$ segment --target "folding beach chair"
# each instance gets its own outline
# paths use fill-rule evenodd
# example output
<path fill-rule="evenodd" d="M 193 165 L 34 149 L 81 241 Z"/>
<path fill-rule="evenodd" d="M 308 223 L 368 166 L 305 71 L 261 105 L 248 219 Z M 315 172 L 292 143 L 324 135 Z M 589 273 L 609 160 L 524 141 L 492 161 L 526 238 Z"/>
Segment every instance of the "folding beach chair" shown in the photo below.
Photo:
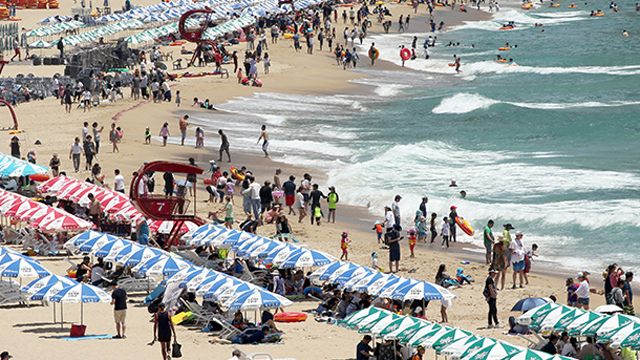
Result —
<path fill-rule="evenodd" d="M 247 354 L 242 351 L 235 346 L 231 346 L 233 349 L 239 351 L 241 354 L 241 358 L 249 360 L 259 360 L 263 359 L 270 360 L 296 360 L 292 358 L 286 359 L 274 359 L 270 354 L 262 352 Z"/>

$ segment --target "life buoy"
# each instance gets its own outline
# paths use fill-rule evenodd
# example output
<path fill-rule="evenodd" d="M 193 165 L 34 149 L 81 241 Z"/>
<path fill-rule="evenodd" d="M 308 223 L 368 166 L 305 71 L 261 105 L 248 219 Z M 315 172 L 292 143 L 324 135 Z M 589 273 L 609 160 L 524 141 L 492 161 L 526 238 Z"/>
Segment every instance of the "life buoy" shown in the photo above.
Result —
<path fill-rule="evenodd" d="M 604 13 L 600 13 L 593 15 L 596 17 L 600 17 L 604 16 Z"/>
<path fill-rule="evenodd" d="M 405 61 L 410 59 L 411 55 L 411 53 L 409 49 L 407 48 L 402 48 L 400 52 L 400 57 Z"/>
<path fill-rule="evenodd" d="M 239 173 L 237 168 L 233 167 L 230 167 L 230 171 L 233 177 L 240 180 L 244 180 L 245 179 L 245 175 Z"/>
<path fill-rule="evenodd" d="M 532 6 L 531 4 L 526 4 L 528 5 L 522 5 L 521 8 L 525 10 L 529 10 Z"/>
<path fill-rule="evenodd" d="M 369 59 L 370 57 L 373 61 L 374 60 L 378 59 L 379 55 L 379 50 L 376 48 L 372 48 L 374 49 L 370 49 L 368 53 Z"/>
<path fill-rule="evenodd" d="M 289 39 L 293 38 L 294 35 L 293 34 L 285 33 L 284 36 L 285 39 Z"/>
<path fill-rule="evenodd" d="M 507 60 L 503 59 L 494 59 L 495 62 L 505 63 L 509 62 Z"/>
<path fill-rule="evenodd" d="M 181 40 L 178 40 L 170 44 L 170 46 L 179 46 L 185 44 L 185 41 Z"/>
<path fill-rule="evenodd" d="M 506 27 L 501 27 L 500 30 L 512 30 L 515 28 L 510 26 L 504 26 Z"/>
<path fill-rule="evenodd" d="M 552 4 L 551 7 L 560 7 L 560 4 Z"/>
<path fill-rule="evenodd" d="M 467 222 L 462 218 L 458 216 L 457 216 L 455 220 L 457 225 L 459 226 L 464 233 L 470 236 L 473 236 L 474 232 L 474 231 L 470 224 Z"/>
<path fill-rule="evenodd" d="M 457 65 L 454 63 L 449 63 L 448 66 L 453 67 Z"/>
<path fill-rule="evenodd" d="M 577 8 L 579 7 L 575 5 L 572 5 L 568 6 L 568 8 Z"/>
<path fill-rule="evenodd" d="M 50 179 L 50 176 L 45 174 L 33 174 L 28 177 L 32 180 L 38 182 L 46 181 Z"/>
<path fill-rule="evenodd" d="M 511 47 L 501 47 L 497 50 L 502 51 L 511 50 Z"/>
<path fill-rule="evenodd" d="M 307 314 L 303 313 L 279 313 L 274 315 L 274 321 L 279 322 L 304 322 L 307 318 Z"/>

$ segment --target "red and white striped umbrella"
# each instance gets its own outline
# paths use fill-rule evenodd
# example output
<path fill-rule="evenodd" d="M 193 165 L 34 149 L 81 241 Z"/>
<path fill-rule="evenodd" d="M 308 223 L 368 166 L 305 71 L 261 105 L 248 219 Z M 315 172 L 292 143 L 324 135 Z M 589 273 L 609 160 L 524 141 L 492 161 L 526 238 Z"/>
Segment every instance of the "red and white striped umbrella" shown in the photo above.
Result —
<path fill-rule="evenodd" d="M 50 212 L 49 207 L 45 206 L 41 207 L 32 209 L 23 213 L 18 216 L 14 217 L 14 220 L 16 220 L 28 222 L 34 221 L 44 216 Z"/>
<path fill-rule="evenodd" d="M 8 217 L 11 216 L 11 217 L 15 215 L 20 212 L 21 213 L 29 210 L 37 206 L 38 206 L 36 202 L 29 200 L 24 199 L 26 200 L 15 202 L 9 209 L 4 212 L 4 215 Z"/>
<path fill-rule="evenodd" d="M 46 192 L 53 192 L 57 191 L 63 186 L 69 182 L 74 180 L 68 178 L 64 176 L 59 176 L 48 180 L 40 185 L 40 190 Z"/>
<path fill-rule="evenodd" d="M 43 227 L 40 228 L 46 231 L 71 230 L 76 231 L 87 230 L 96 226 L 90 222 L 77 217 L 73 215 L 64 215 L 57 218 Z"/>
<path fill-rule="evenodd" d="M 104 207 L 105 211 L 109 212 L 110 213 L 116 213 L 129 208 L 133 206 L 128 199 L 113 198 Z"/>
<path fill-rule="evenodd" d="M 169 234 L 174 225 L 174 221 L 166 220 L 155 220 L 148 223 L 150 230 L 156 232 L 165 234 Z M 178 231 L 181 234 L 189 232 L 191 230 L 195 230 L 199 226 L 192 222 L 184 222 Z"/>

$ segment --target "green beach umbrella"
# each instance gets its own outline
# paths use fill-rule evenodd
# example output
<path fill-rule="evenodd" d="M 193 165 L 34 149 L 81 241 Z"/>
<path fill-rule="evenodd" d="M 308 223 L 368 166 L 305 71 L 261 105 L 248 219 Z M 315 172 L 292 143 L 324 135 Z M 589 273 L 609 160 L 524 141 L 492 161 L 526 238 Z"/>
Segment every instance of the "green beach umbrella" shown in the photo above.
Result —
<path fill-rule="evenodd" d="M 539 317 L 544 316 L 550 312 L 554 309 L 561 306 L 555 303 L 551 302 L 540 306 L 530 310 L 526 312 L 522 315 L 516 318 L 516 323 L 523 325 L 528 325 L 532 323 L 535 319 Z"/>
<path fill-rule="evenodd" d="M 554 308 L 554 309 L 546 314 L 546 315 L 535 318 L 528 327 L 536 331 L 540 329 L 543 323 L 548 322 L 552 322 L 554 323 L 565 314 L 573 310 L 571 308 L 564 306 Z"/>
<path fill-rule="evenodd" d="M 521 351 L 511 355 L 501 360 L 547 360 L 552 359 L 553 355 L 542 351 L 527 349 L 528 350 Z"/>
<path fill-rule="evenodd" d="M 627 336 L 620 340 L 619 345 L 619 347 L 626 348 L 624 347 L 629 347 L 635 349 L 636 349 L 640 348 L 640 329 L 637 329 L 628 334 Z M 614 347 L 613 345 L 617 345 L 616 344 L 612 344 L 612 347 Z"/>
<path fill-rule="evenodd" d="M 457 351 L 450 355 L 450 360 L 459 360 L 464 357 L 476 352 L 477 351 L 488 346 L 495 344 L 497 341 L 493 339 L 489 338 L 481 338 L 481 339 L 466 345 L 462 347 Z"/>
<path fill-rule="evenodd" d="M 386 325 L 379 324 L 372 329 L 372 333 L 376 334 L 386 339 L 396 339 L 397 334 L 415 325 L 420 322 L 419 319 L 409 316 L 404 316 Z"/>
<path fill-rule="evenodd" d="M 499 341 L 494 344 L 487 346 L 467 355 L 462 357 L 461 359 L 466 360 L 499 360 L 519 352 L 526 350 L 525 348 L 519 347 Z"/>
<path fill-rule="evenodd" d="M 394 334 L 397 341 L 402 344 L 406 344 L 417 332 L 423 329 L 430 328 L 438 324 L 429 322 L 425 320 L 420 320 L 420 322 L 412 326 L 397 334 Z"/>
<path fill-rule="evenodd" d="M 373 328 L 380 329 L 394 321 L 398 319 L 403 317 L 403 316 L 391 313 L 388 314 L 390 315 L 381 317 L 359 328 L 358 333 L 363 334 L 368 334 L 373 333 Z"/>
<path fill-rule="evenodd" d="M 545 319 L 540 325 L 539 331 L 545 333 L 552 331 L 561 331 L 555 329 L 555 326 L 559 326 L 562 323 L 568 323 L 574 319 L 584 314 L 586 312 L 583 310 L 578 308 L 574 308 L 574 309 L 562 314 L 559 318 L 551 319 Z"/>
<path fill-rule="evenodd" d="M 472 335 L 467 337 L 458 339 L 451 342 L 444 347 L 439 350 L 439 353 L 445 356 L 450 356 L 456 352 L 468 346 L 483 338 L 478 335 Z"/>
<path fill-rule="evenodd" d="M 381 311 L 360 319 L 348 324 L 345 324 L 345 328 L 350 329 L 360 329 L 372 323 L 374 324 L 383 318 L 391 315 L 391 312 L 385 311 Z"/>
<path fill-rule="evenodd" d="M 407 345 L 411 346 L 415 346 L 420 344 L 425 341 L 431 337 L 445 326 L 435 323 L 431 324 L 422 328 L 405 341 Z"/>
<path fill-rule="evenodd" d="M 337 325 L 342 326 L 346 326 L 349 324 L 358 320 L 362 320 L 363 318 L 373 314 L 378 313 L 381 311 L 383 311 L 378 308 L 374 307 L 368 307 L 368 308 L 357 311 L 354 312 L 338 322 Z"/>
<path fill-rule="evenodd" d="M 619 343 L 623 341 L 628 336 L 636 330 L 640 329 L 640 324 L 634 321 L 631 321 L 622 326 L 613 329 L 603 334 L 598 338 L 597 343 L 604 344 L 610 344 Z"/>
<path fill-rule="evenodd" d="M 588 311 L 573 318 L 565 318 L 558 321 L 554 326 L 554 331 L 569 331 L 580 326 L 593 321 L 602 317 L 602 315 Z"/>
<path fill-rule="evenodd" d="M 603 318 L 597 321 L 591 323 L 587 326 L 582 329 L 580 333 L 583 336 L 591 337 L 596 335 L 601 336 L 607 332 L 620 327 L 630 322 L 635 322 L 640 321 L 638 318 L 626 315 L 616 314 L 611 316 Z"/>
<path fill-rule="evenodd" d="M 432 348 L 438 351 L 439 350 L 445 347 L 450 343 L 456 340 L 469 337 L 473 333 L 457 328 L 449 329 L 448 331 L 444 331 L 444 328 L 440 330 L 444 333 L 440 332 L 422 344 L 428 348 Z"/>

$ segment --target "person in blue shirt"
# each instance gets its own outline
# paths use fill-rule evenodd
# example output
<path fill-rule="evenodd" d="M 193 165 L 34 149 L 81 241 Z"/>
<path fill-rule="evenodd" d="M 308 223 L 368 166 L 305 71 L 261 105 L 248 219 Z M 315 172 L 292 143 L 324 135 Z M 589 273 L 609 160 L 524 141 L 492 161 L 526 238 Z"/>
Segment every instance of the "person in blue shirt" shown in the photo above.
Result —
<path fill-rule="evenodd" d="M 231 272 L 231 276 L 232 275 L 235 277 L 241 277 L 242 275 L 243 269 L 243 265 L 241 264 L 241 260 L 238 258 L 236 258 L 230 268 Z"/>
<path fill-rule="evenodd" d="M 360 343 L 358 343 L 357 348 L 356 360 L 367 360 L 374 355 L 371 354 L 371 348 L 369 344 L 372 340 L 372 337 L 369 335 L 365 335 Z"/>
<path fill-rule="evenodd" d="M 284 182 L 282 186 L 284 192 L 285 198 L 285 205 L 289 207 L 289 215 L 297 215 L 293 208 L 295 201 L 296 184 L 295 183 L 295 176 L 291 175 L 288 181 Z"/>
<path fill-rule="evenodd" d="M 624 307 L 624 314 L 629 315 L 635 316 L 635 313 L 633 305 L 633 293 L 631 288 L 630 283 L 633 279 L 633 273 L 628 271 L 625 275 L 625 283 L 623 288 L 622 288 L 625 299 L 623 303 Z"/>
<path fill-rule="evenodd" d="M 265 337 L 269 334 L 270 330 L 269 326 L 265 326 L 260 330 L 251 335 L 242 334 L 232 340 L 232 343 L 237 344 L 251 344 L 258 343 L 262 342 Z"/>

